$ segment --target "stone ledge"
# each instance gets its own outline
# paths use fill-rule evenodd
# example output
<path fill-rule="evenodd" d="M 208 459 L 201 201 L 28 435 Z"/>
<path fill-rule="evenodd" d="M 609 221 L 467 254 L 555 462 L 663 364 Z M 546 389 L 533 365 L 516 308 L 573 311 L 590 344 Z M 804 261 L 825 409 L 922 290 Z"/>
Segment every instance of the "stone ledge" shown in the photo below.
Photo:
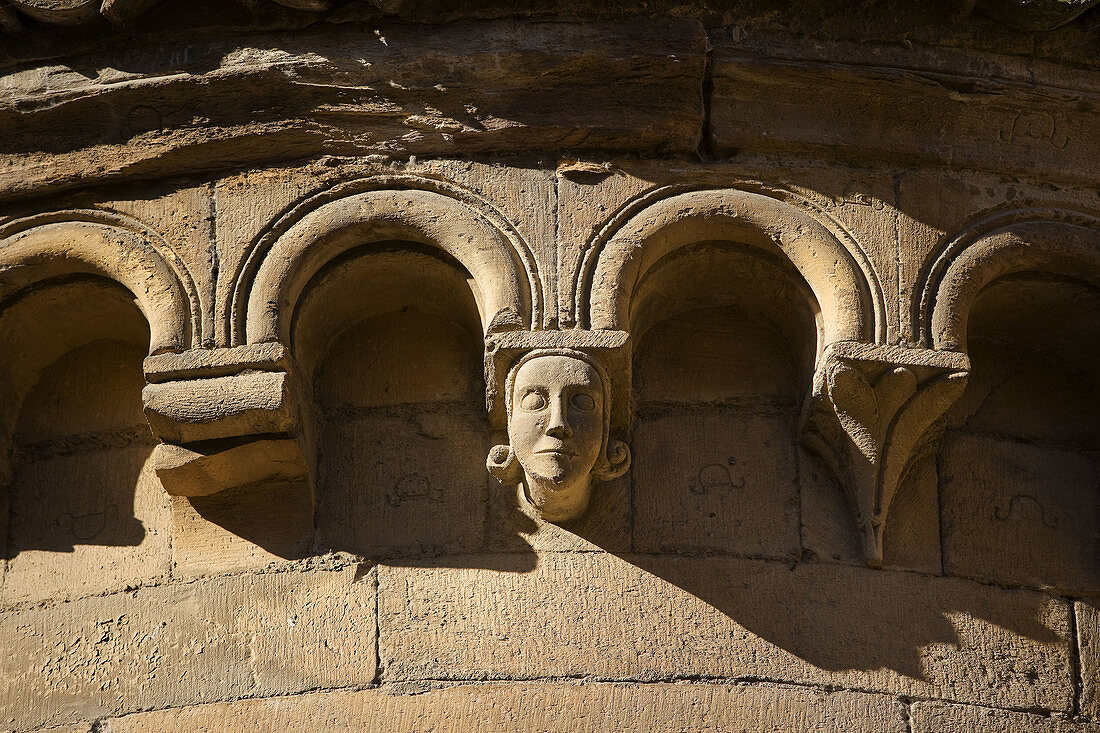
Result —
<path fill-rule="evenodd" d="M 307 731 L 364 730 L 408 731 L 448 730 L 472 733 L 498 731 L 599 733 L 621 730 L 750 733 L 773 730 L 861 733 L 904 733 L 903 704 L 882 696 L 844 692 L 825 693 L 821 691 L 765 685 L 739 686 L 692 684 L 633 685 L 550 683 L 489 683 L 441 687 L 387 686 L 376 689 L 309 694 L 284 698 L 239 701 L 136 714 L 109 721 L 99 729 L 105 733 L 131 733 L 153 730 L 169 733 L 202 730 L 211 733 L 264 733 L 275 730 Z"/>
<path fill-rule="evenodd" d="M 825 685 L 1008 707 L 1068 711 L 1072 704 L 1069 607 L 1063 600 L 1031 591 L 1009 590 L 959 580 L 831 565 L 799 565 L 747 560 L 541 553 L 532 572 L 529 556 L 476 556 L 448 559 L 453 568 L 381 566 L 379 575 L 380 651 L 386 680 L 523 678 L 578 675 L 604 679 L 656 681 L 687 677 L 746 678 Z"/>

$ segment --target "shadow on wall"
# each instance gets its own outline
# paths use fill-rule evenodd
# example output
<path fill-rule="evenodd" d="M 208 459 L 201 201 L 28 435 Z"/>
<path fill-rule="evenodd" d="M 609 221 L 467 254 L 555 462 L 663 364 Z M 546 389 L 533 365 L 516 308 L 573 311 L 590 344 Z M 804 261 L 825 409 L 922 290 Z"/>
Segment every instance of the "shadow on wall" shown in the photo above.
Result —
<path fill-rule="evenodd" d="M 316 497 L 299 485 L 249 487 L 189 500 L 202 517 L 282 558 L 295 559 L 330 552 L 344 552 L 392 563 L 451 565 L 456 555 L 474 555 L 492 549 L 485 456 L 491 440 L 485 409 L 482 325 L 469 274 L 462 265 L 437 248 L 396 241 L 351 250 L 324 266 L 305 288 L 293 315 L 292 342 L 303 380 L 312 386 L 315 411 Z M 524 569 L 534 569 L 536 559 L 525 544 L 529 559 Z"/>
<path fill-rule="evenodd" d="M 8 399 L 20 408 L 6 414 L 5 432 L 12 438 L 11 484 L 5 492 L 7 539 L 4 556 L 8 559 L 3 592 L 4 601 L 35 600 L 98 591 L 144 581 L 166 573 L 168 540 L 167 501 L 146 464 L 154 443 L 141 409 L 142 361 L 149 345 L 148 326 L 127 292 L 119 286 L 92 278 L 79 278 L 39 288 L 7 304 L 2 313 L 4 352 L 22 357 L 5 363 L 3 381 Z"/>
<path fill-rule="evenodd" d="M 431 568 L 482 568 L 509 574 L 543 573 L 537 551 L 588 551 L 588 558 L 606 558 L 601 549 L 658 579 L 656 593 L 623 596 L 644 605 L 644 613 L 624 618 L 616 634 L 646 640 L 658 619 L 676 619 L 686 612 L 681 590 L 711 608 L 709 635 L 754 635 L 800 661 L 824 671 L 890 671 L 908 678 L 949 684 L 943 666 L 969 659 L 980 667 L 999 633 L 1054 647 L 1067 639 L 1068 620 L 1048 595 L 911 572 L 875 571 L 861 567 L 857 538 L 840 489 L 809 479 L 797 441 L 798 416 L 813 368 L 817 316 L 801 283 L 780 260 L 725 244 L 705 243 L 678 252 L 651 269 L 635 310 L 634 468 L 624 478 L 599 486 L 587 515 L 565 527 L 546 524 L 525 511 L 513 492 L 485 478 L 484 450 L 494 442 L 484 418 L 480 323 L 464 272 L 445 256 L 404 246 L 366 255 L 353 253 L 332 264 L 309 288 L 295 326 L 296 350 L 312 380 L 319 415 L 316 526 L 297 534 L 256 522 L 256 516 L 285 517 L 293 499 L 256 493 L 252 506 L 229 494 L 191 501 L 204 517 L 287 558 L 341 550 L 391 565 Z M 521 584 L 532 610 L 561 602 L 554 588 Z M 713 275 L 706 293 L 683 298 L 699 265 Z M 606 586 L 571 585 L 570 595 L 607 594 Z M 1039 674 L 1021 661 L 1018 675 L 1026 687 Z M 707 635 L 701 654 L 721 654 L 721 648 Z M 820 538 L 831 530 L 843 536 L 827 548 Z"/>
<path fill-rule="evenodd" d="M 406 247 L 340 258 L 308 289 L 295 330 L 305 373 L 311 376 L 318 408 L 318 476 L 315 520 L 301 486 L 263 487 L 190 500 L 200 516 L 285 558 L 341 550 L 396 565 L 489 569 L 514 574 L 541 572 L 535 550 L 605 550 L 659 580 L 656 594 L 637 594 L 646 612 L 626 619 L 616 633 L 645 639 L 659 619 L 677 619 L 684 611 L 683 591 L 713 609 L 711 635 L 748 633 L 821 670 L 890 670 L 918 681 L 930 679 L 929 648 L 947 647 L 981 656 L 980 638 L 970 636 L 978 623 L 1043 644 L 1056 644 L 1068 631 L 1046 595 L 912 573 L 867 570 L 854 564 L 817 562 L 806 546 L 806 531 L 824 510 L 805 501 L 806 484 L 796 441 L 798 410 L 813 366 L 814 311 L 783 264 L 725 245 L 706 243 L 679 252 L 653 269 L 636 311 L 634 469 L 625 477 L 599 487 L 588 515 L 566 527 L 547 526 L 521 511 L 513 495 L 485 475 L 484 452 L 494 442 L 484 417 L 480 325 L 464 272 L 446 257 Z M 123 309 L 100 321 L 118 324 L 110 333 L 131 338 L 69 346 L 38 371 L 18 419 L 6 588 L 71 589 L 88 579 L 102 586 L 102 574 L 83 570 L 110 565 L 131 582 L 163 572 L 167 558 L 163 495 L 146 492 L 144 436 L 126 437 L 139 413 L 141 338 L 147 338 L 140 315 Z M 1071 314 L 1095 313 L 1096 292 L 1062 284 L 1055 288 L 1023 279 L 992 288 L 973 318 L 975 365 L 1007 365 L 998 376 L 976 381 L 953 425 L 958 441 L 1003 432 L 1040 386 L 1051 394 L 1040 416 L 1023 415 L 1015 426 L 1047 432 L 1011 438 L 1013 452 L 1058 441 L 1044 460 L 1070 449 L 1095 462 L 1096 411 L 1081 413 L 1077 336 Z M 1048 369 L 1066 363 L 1065 375 L 1023 374 L 1005 357 L 1038 333 L 1049 344 L 1052 319 L 1067 328 L 1060 353 L 1021 360 Z M 950 496 L 980 502 L 981 471 L 999 466 L 995 452 L 986 463 L 968 459 L 974 476 L 945 470 L 945 528 L 950 528 Z M 955 549 L 946 530 L 944 557 L 949 572 L 1007 582 L 1034 581 L 1000 576 L 997 565 Z M 684 280 L 700 262 L 720 282 L 754 284 L 671 301 L 672 293 L 691 293 Z M 1046 545 L 1043 567 L 1088 567 L 1080 548 Z M 553 602 L 555 588 L 527 586 L 532 606 Z M 1002 310 L 1022 297 L 1033 306 L 1012 322 Z M 606 594 L 606 586 L 571 585 L 570 595 Z M 1027 536 L 1007 533 L 998 539 L 1003 551 Z M 78 323 L 73 333 L 96 333 L 89 323 Z M 57 552 L 72 553 L 72 563 L 58 562 Z"/>
<path fill-rule="evenodd" d="M 997 281 L 987 288 L 972 308 L 968 329 L 973 371 L 966 392 L 948 415 L 948 429 L 939 458 L 945 572 L 998 583 L 1053 587 L 1069 594 L 1094 594 L 1100 589 L 1100 380 L 1096 378 L 1100 349 L 1100 290 L 1079 281 L 1024 274 Z"/>

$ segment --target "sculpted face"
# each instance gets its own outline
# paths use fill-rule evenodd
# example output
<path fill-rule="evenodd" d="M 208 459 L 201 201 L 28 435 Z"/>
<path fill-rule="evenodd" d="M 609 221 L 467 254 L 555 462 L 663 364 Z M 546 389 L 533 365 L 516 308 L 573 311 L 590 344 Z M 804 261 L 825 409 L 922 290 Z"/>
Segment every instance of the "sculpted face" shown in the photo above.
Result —
<path fill-rule="evenodd" d="M 528 499 L 551 521 L 565 521 L 583 512 L 588 502 L 592 471 L 603 450 L 605 410 L 605 387 L 598 372 L 586 361 L 563 355 L 547 355 L 532 359 L 522 364 L 514 375 L 508 430 L 511 448 L 524 471 Z"/>
<path fill-rule="evenodd" d="M 532 478 L 564 486 L 587 478 L 598 458 L 603 441 L 604 389 L 599 374 L 586 362 L 565 356 L 542 356 L 522 364 L 514 378 L 509 435 L 512 448 L 525 471 Z"/>
<path fill-rule="evenodd" d="M 486 463 L 489 472 L 507 486 L 518 486 L 519 498 L 543 519 L 552 522 L 566 522 L 578 518 L 587 509 L 594 481 L 615 479 L 626 471 L 630 463 L 630 450 L 622 441 L 609 439 L 611 386 L 604 371 L 585 353 L 568 348 L 548 349 L 529 351 L 508 374 L 506 396 L 509 445 L 495 445 L 489 452 Z"/>

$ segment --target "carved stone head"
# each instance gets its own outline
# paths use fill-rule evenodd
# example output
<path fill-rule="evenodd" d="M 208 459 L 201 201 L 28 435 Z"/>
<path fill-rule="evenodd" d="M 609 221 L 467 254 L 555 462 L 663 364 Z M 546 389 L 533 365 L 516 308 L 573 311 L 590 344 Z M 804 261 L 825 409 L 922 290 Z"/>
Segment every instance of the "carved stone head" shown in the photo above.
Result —
<path fill-rule="evenodd" d="M 535 349 L 518 360 L 508 372 L 505 390 L 509 444 L 494 446 L 486 463 L 490 472 L 508 486 L 523 482 L 525 498 L 545 520 L 565 523 L 578 517 L 587 509 L 594 480 L 608 480 L 622 475 L 629 467 L 630 455 L 627 446 L 619 440 L 609 440 L 611 391 L 607 373 L 589 354 L 573 349 Z"/>

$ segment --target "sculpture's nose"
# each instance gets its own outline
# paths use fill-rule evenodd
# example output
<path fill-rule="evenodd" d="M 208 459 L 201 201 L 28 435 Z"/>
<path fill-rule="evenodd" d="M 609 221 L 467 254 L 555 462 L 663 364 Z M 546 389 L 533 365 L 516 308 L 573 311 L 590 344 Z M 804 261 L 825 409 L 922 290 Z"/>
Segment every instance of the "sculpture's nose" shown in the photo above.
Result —
<path fill-rule="evenodd" d="M 565 407 L 560 400 L 553 400 L 550 409 L 550 417 L 545 431 L 547 435 L 560 439 L 572 437 L 573 431 L 566 418 L 566 414 Z"/>

